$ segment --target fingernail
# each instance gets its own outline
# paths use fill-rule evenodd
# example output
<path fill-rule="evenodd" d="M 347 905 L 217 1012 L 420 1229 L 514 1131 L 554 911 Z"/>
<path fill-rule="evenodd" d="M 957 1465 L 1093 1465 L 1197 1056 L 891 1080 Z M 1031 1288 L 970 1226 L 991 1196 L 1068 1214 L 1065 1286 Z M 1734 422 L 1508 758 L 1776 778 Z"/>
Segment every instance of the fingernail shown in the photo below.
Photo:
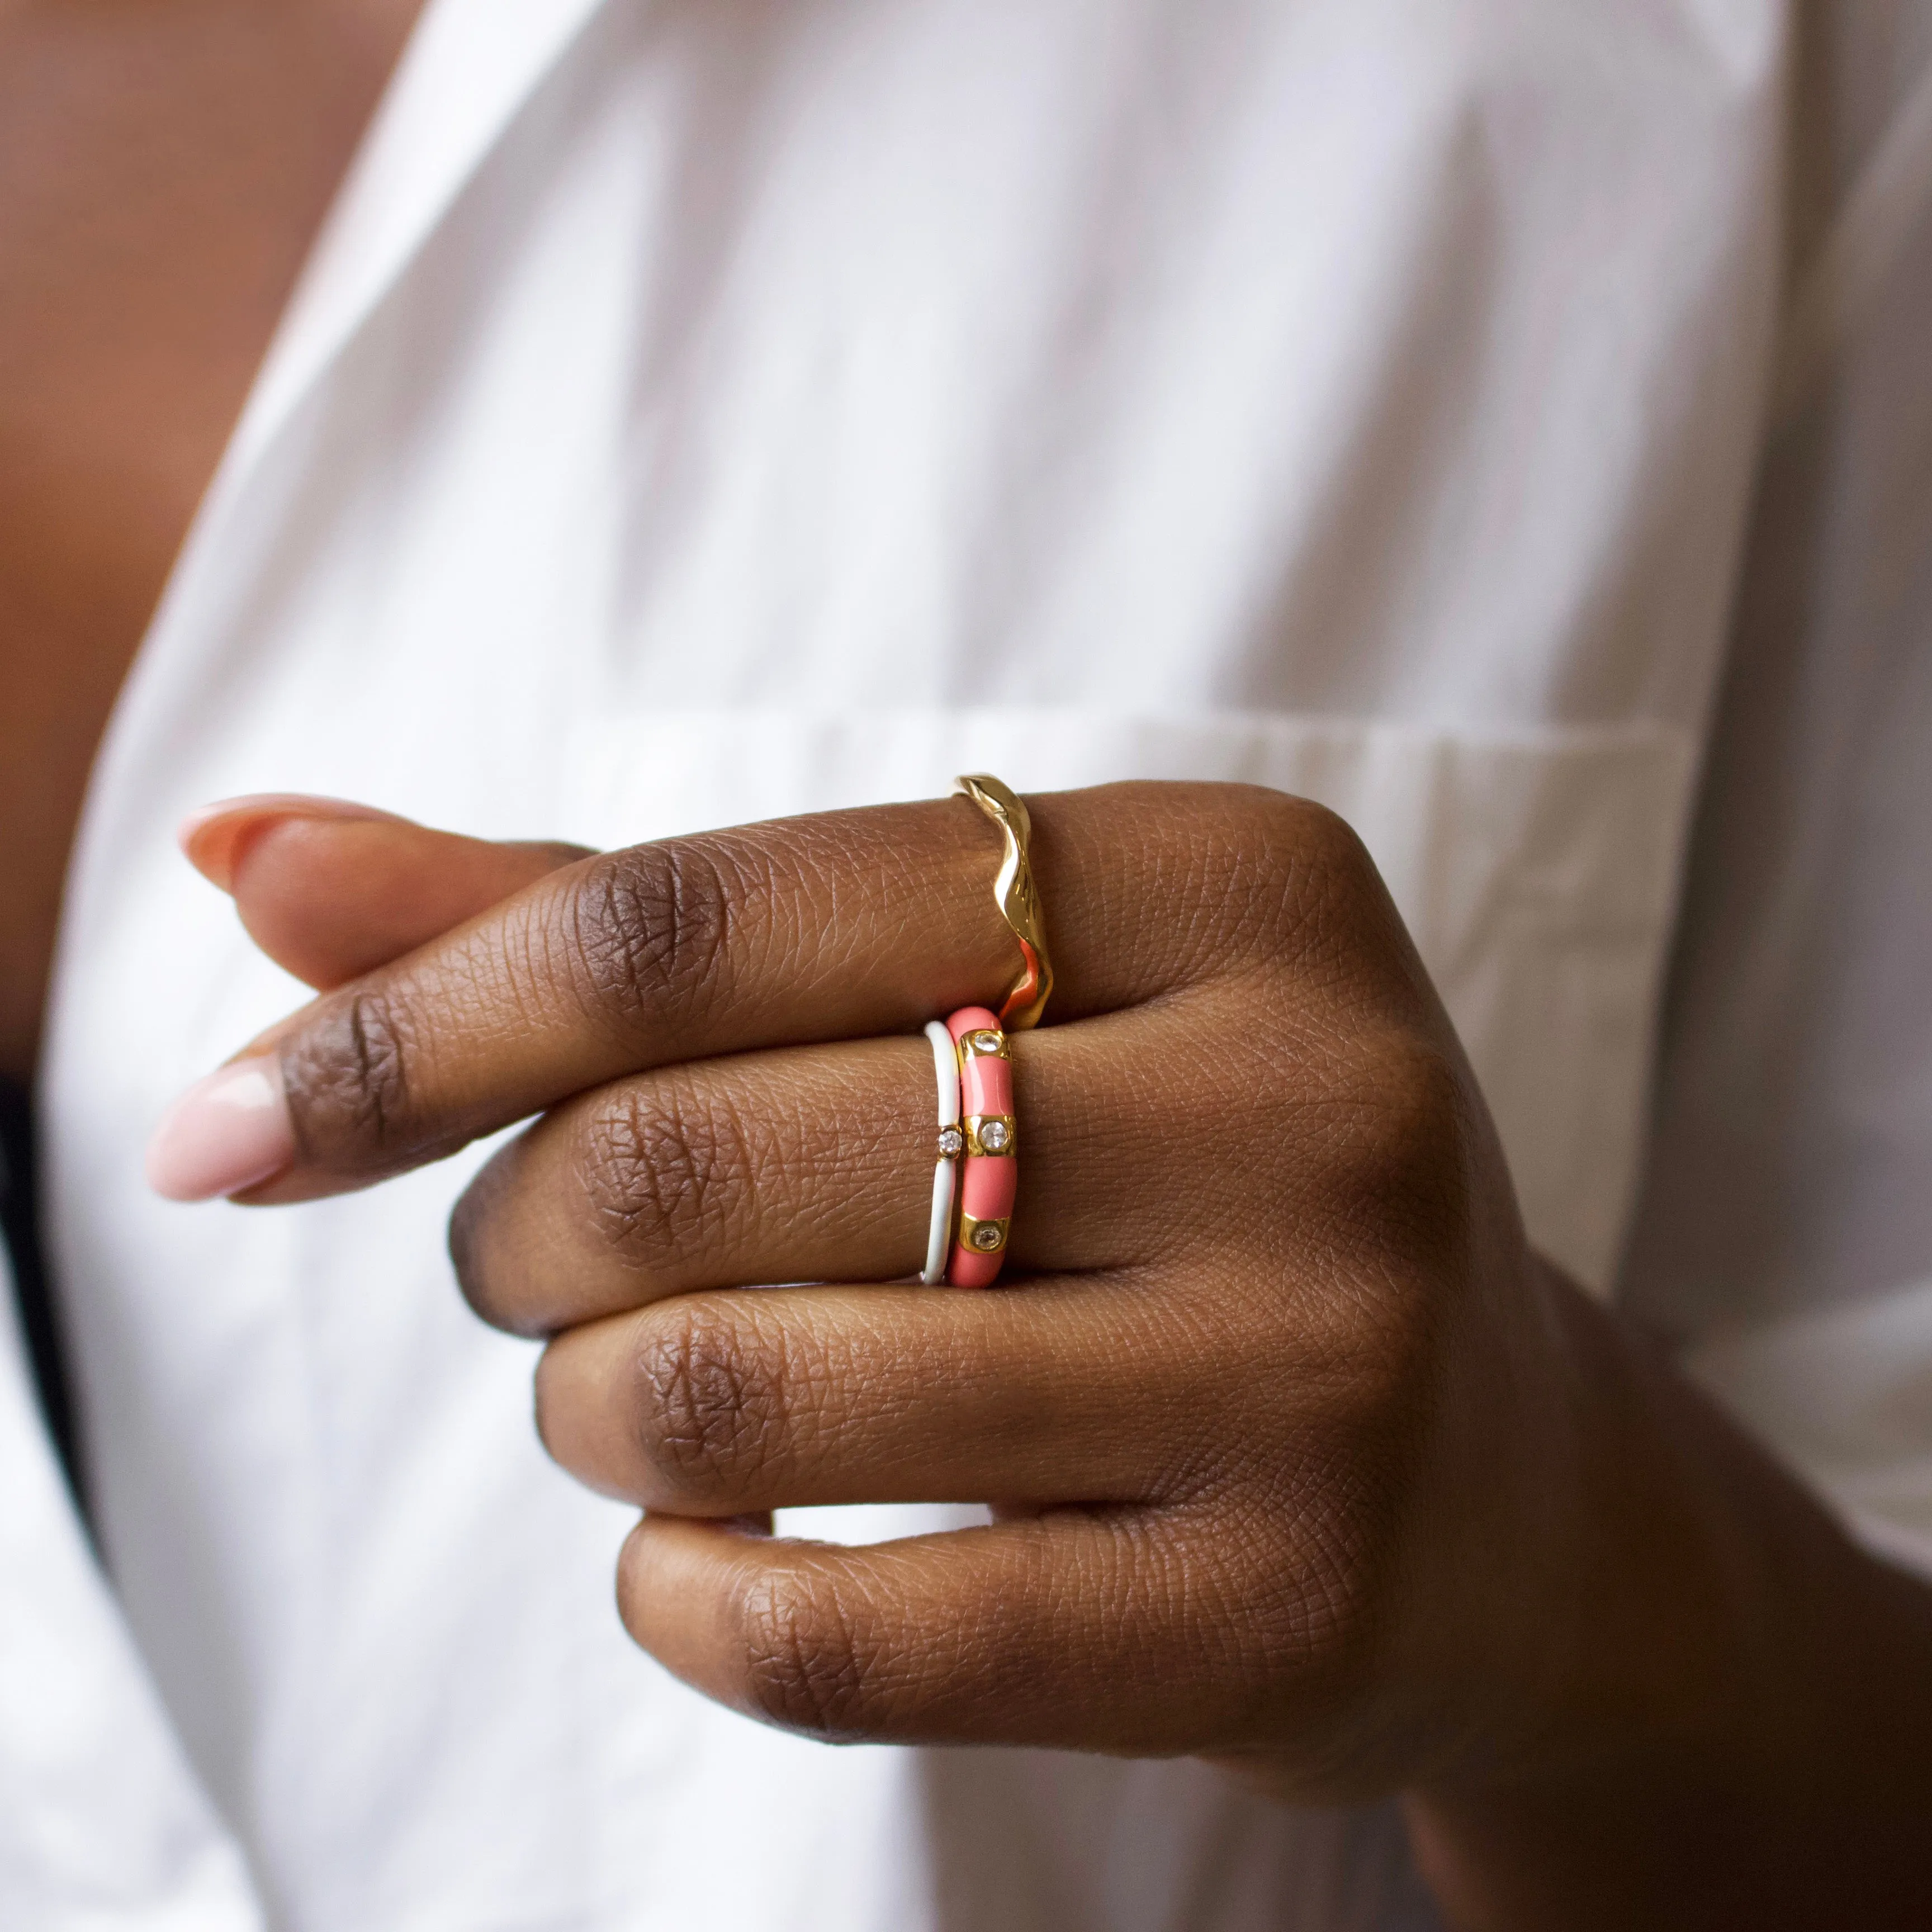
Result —
<path fill-rule="evenodd" d="M 318 795 L 269 794 L 244 795 L 214 802 L 189 812 L 181 821 L 176 833 L 180 849 L 200 872 L 224 891 L 230 890 L 244 847 L 254 835 L 278 820 L 292 819 L 409 823 L 392 813 L 358 803 Z"/>
<path fill-rule="evenodd" d="M 236 1061 L 212 1073 L 188 1090 L 169 1109 L 148 1144 L 145 1167 L 148 1185 L 166 1199 L 196 1202 L 232 1195 L 270 1178 L 289 1166 L 295 1154 L 294 1137 L 276 1058 L 262 1054 Z"/>

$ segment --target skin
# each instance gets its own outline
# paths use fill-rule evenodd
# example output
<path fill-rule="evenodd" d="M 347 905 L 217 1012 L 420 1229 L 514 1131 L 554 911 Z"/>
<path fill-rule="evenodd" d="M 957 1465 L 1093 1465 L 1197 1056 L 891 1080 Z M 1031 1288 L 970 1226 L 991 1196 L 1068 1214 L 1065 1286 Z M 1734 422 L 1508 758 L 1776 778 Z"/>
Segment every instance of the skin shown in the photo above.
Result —
<path fill-rule="evenodd" d="M 1922 1841 L 1932 1801 L 1932 1592 L 1869 1557 L 1634 1336 L 1528 1250 L 1496 1140 L 1454 1036 L 1370 863 L 1347 828 L 1314 806 L 1240 787 L 1130 785 L 1030 800 L 1059 979 L 1050 1025 L 1013 1042 L 1022 1160 L 1007 1277 L 989 1294 L 905 1287 L 922 1251 L 933 1130 L 924 1017 L 1000 994 L 1016 961 L 990 902 L 991 833 L 962 801 L 829 815 L 608 855 L 484 845 L 392 821 L 308 818 L 284 801 L 203 821 L 188 842 L 269 951 L 329 992 L 251 1048 L 279 1069 L 299 1150 L 288 1170 L 239 1198 L 267 1205 L 370 1184 L 532 1115 L 464 1196 L 451 1231 L 463 1291 L 484 1320 L 548 1341 L 536 1389 L 543 1440 L 581 1480 L 644 1508 L 618 1575 L 620 1610 L 635 1639 L 687 1682 L 748 1715 L 826 1739 L 1024 1744 L 1212 1759 L 1285 1801 L 1328 1802 L 1400 1792 L 1423 1864 L 1456 1924 L 1492 1928 L 1916 1928 L 1932 1919 Z M 761 1534 L 767 1511 L 793 1504 L 1000 1498 L 992 1527 L 852 1550 Z M 412 893 L 460 875 L 475 910 L 446 932 L 406 912 Z"/>
<path fill-rule="evenodd" d="M 414 0 L 0 0 L 0 824 L 6 827 L 7 863 L 0 870 L 0 1076 L 28 1080 L 35 1061 L 64 873 L 88 771 L 113 700 L 320 222 L 416 10 Z"/>

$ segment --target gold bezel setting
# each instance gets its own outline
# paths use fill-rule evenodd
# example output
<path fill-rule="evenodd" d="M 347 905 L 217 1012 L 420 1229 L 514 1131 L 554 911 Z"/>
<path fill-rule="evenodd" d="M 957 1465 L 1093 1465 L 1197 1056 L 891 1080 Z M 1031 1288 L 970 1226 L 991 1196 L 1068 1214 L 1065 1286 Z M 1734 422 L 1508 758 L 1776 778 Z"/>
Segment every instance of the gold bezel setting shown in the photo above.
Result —
<path fill-rule="evenodd" d="M 1014 1157 L 1017 1148 L 1017 1120 L 1011 1114 L 974 1114 L 966 1117 L 962 1124 L 964 1131 L 966 1153 L 972 1156 L 997 1158 Z M 989 1129 L 992 1139 L 987 1138 Z"/>
<path fill-rule="evenodd" d="M 1007 1242 L 1010 1217 L 981 1220 L 962 1211 L 958 1219 L 958 1241 L 960 1246 L 970 1252 L 989 1255 L 1003 1252 Z"/>

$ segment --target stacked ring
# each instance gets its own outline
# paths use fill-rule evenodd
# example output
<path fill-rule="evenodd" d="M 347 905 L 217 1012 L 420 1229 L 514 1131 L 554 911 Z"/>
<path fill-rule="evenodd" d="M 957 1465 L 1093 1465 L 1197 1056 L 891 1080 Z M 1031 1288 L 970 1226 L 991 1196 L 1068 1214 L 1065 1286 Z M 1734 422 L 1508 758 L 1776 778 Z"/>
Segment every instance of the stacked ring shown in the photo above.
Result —
<path fill-rule="evenodd" d="M 952 1236 L 958 1162 L 965 1144 L 964 1131 L 959 1124 L 961 1085 L 957 1051 L 952 1034 L 943 1022 L 930 1022 L 924 1030 L 933 1050 L 938 1093 L 938 1143 L 926 1256 L 920 1279 L 925 1286 L 937 1286 L 945 1280 Z"/>
<path fill-rule="evenodd" d="M 1046 939 L 1044 914 L 1030 866 L 1031 817 L 1024 802 L 998 778 L 984 773 L 957 777 L 953 789 L 974 804 L 1001 834 L 1004 853 L 994 886 L 995 902 L 1021 948 L 1022 969 L 1002 1002 L 997 1024 L 1011 1032 L 1024 1031 L 1038 1024 L 1053 988 L 1053 970 Z"/>
<path fill-rule="evenodd" d="M 1037 1025 L 1053 988 L 1053 972 L 1046 940 L 1044 915 L 1030 866 L 1031 821 L 1027 806 L 1007 786 L 989 774 L 961 776 L 954 784 L 1000 832 L 1004 852 L 994 886 L 996 905 L 1019 945 L 1022 967 L 996 1015 L 986 1007 L 967 1007 L 924 1029 L 933 1048 L 938 1090 L 938 1138 L 923 1283 L 980 1288 L 991 1286 L 1001 1271 L 1016 1191 L 1017 1130 L 1007 1034 Z"/>
<path fill-rule="evenodd" d="M 968 1007 L 952 1015 L 945 1026 L 958 1053 L 961 1145 L 953 1238 L 946 1278 L 952 1286 L 986 1288 L 997 1280 L 1003 1264 L 1016 1188 L 1017 1124 L 1014 1113 L 1011 1064 L 1006 1036 L 993 1012 L 982 1007 Z"/>

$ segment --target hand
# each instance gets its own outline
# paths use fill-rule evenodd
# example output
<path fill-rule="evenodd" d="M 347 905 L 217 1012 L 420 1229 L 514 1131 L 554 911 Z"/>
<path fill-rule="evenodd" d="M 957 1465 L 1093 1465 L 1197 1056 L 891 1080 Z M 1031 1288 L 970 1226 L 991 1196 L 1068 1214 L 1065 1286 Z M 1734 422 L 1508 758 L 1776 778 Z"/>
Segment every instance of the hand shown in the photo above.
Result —
<path fill-rule="evenodd" d="M 1060 968 L 1053 1026 L 1014 1042 L 1022 1150 L 1008 1289 L 982 1296 L 878 1286 L 914 1271 L 922 1252 L 932 1160 L 932 1072 L 920 1022 L 1004 987 L 1016 953 L 992 905 L 992 835 L 962 801 L 807 820 L 584 860 L 309 1010 L 278 1041 L 295 1160 L 246 1198 L 288 1201 L 381 1178 L 544 1107 L 546 1116 L 487 1168 L 458 1208 L 452 1238 L 464 1290 L 486 1320 L 554 1340 L 538 1380 L 543 1436 L 567 1468 L 651 1510 L 626 1554 L 621 1600 L 638 1640 L 714 1696 L 782 1721 L 838 1736 L 969 1738 L 1147 1752 L 1268 1750 L 1324 1793 L 1399 1780 L 1450 1714 L 1428 1657 L 1472 1538 L 1501 1558 L 1535 1506 L 1496 1472 L 1494 1424 L 1522 1419 L 1544 1292 L 1516 1227 L 1505 1173 L 1454 1040 L 1366 858 L 1339 820 L 1269 793 L 1132 787 L 1040 802 L 1036 860 Z M 698 1522 L 802 1503 L 995 1498 L 1009 1507 L 998 1526 L 880 1553 L 720 1535 Z"/>
<path fill-rule="evenodd" d="M 242 1198 L 271 1203 L 366 1184 L 543 1108 L 465 1195 L 452 1235 L 464 1289 L 486 1320 L 551 1339 L 538 1376 L 538 1423 L 553 1454 L 586 1481 L 649 1510 L 624 1552 L 620 1604 L 637 1639 L 686 1679 L 742 1710 L 826 1736 L 1036 1743 L 1123 1753 L 1212 1754 L 1296 1797 L 1415 1790 L 1419 1836 L 1450 1890 L 1514 1911 L 1492 1857 L 1532 1792 L 1549 1844 L 1565 1842 L 1567 1805 L 1612 1816 L 1625 1786 L 1659 1790 L 1702 1756 L 1746 1749 L 1750 1671 L 1731 1654 L 1755 1574 L 1710 1522 L 1712 1494 L 1780 1485 L 1527 1251 L 1494 1137 L 1448 1026 L 1365 855 L 1338 820 L 1277 795 L 1222 788 L 1130 786 L 1037 800 L 1036 859 L 1060 979 L 1048 1028 L 1014 1041 L 1022 1154 L 1007 1284 L 986 1294 L 889 1286 L 921 1258 L 932 1160 L 932 1072 L 919 1023 L 1003 988 L 1016 961 L 992 904 L 990 831 L 959 801 L 804 820 L 563 864 L 556 848 L 520 848 L 502 883 L 524 889 L 394 964 L 368 973 L 277 1030 L 268 1085 L 282 1096 L 272 1172 Z M 787 1504 L 1000 1499 L 992 1527 L 857 1550 L 755 1537 L 729 1526 Z M 1632 1801 L 1622 1889 L 1644 1880 L 1642 1803 Z M 1791 1535 L 1842 1560 L 1827 1528 L 1800 1508 Z M 1616 1883 L 1574 1924 L 1622 1922 Z"/>

